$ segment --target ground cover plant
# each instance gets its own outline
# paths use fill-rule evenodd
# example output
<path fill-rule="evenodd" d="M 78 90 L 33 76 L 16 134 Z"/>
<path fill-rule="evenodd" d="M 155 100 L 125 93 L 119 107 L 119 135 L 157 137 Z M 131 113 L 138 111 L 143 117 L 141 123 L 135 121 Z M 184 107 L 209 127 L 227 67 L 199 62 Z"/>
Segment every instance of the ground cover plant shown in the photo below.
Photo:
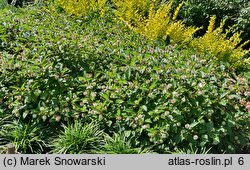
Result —
<path fill-rule="evenodd" d="M 2 153 L 7 143 L 14 143 L 20 153 L 150 153 L 236 153 L 249 152 L 250 99 L 249 80 L 249 72 L 244 58 L 239 58 L 248 51 L 239 47 L 235 54 L 239 54 L 238 58 L 231 55 L 235 50 L 233 42 L 238 43 L 238 33 L 232 35 L 234 40 L 228 40 L 221 29 L 215 29 L 215 17 L 211 17 L 208 33 L 202 37 L 196 38 L 192 35 L 200 28 L 187 26 L 181 21 L 177 20 L 177 15 L 181 9 L 182 4 L 171 12 L 171 2 L 163 4 L 152 4 L 148 1 L 128 1 L 126 8 L 137 12 L 129 14 L 129 10 L 118 8 L 122 1 L 79 1 L 81 5 L 85 6 L 84 11 L 73 1 L 58 0 L 50 4 L 46 3 L 40 6 L 32 5 L 17 9 L 4 5 L 0 13 L 0 141 Z M 215 42 L 213 38 L 230 47 L 221 58 L 217 55 L 225 51 L 213 52 L 203 52 L 210 49 Z M 153 24 L 157 23 L 160 16 L 169 21 L 162 27 L 154 30 Z M 195 49 L 197 41 L 202 45 Z M 238 69 L 239 64 L 245 69 Z M 145 36 L 144 32 L 151 33 Z M 183 31 L 188 33 L 183 36 Z"/>

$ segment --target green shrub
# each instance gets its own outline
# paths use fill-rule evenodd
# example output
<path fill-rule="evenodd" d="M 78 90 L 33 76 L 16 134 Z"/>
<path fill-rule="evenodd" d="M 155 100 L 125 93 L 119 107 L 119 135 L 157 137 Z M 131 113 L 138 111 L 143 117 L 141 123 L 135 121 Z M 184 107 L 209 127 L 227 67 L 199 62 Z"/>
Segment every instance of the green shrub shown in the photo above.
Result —
<path fill-rule="evenodd" d="M 185 54 L 167 50 L 168 55 L 161 58 L 159 54 L 155 55 L 150 54 L 141 56 L 141 54 L 134 54 L 125 65 L 110 66 L 109 76 L 104 78 L 110 81 L 106 82 L 105 88 L 96 96 L 100 96 L 95 102 L 97 106 L 107 102 L 108 104 L 106 113 L 95 108 L 95 114 L 102 116 L 105 122 L 110 122 L 110 127 L 112 131 L 125 130 L 129 130 L 136 136 L 142 136 L 137 142 L 145 146 L 155 146 L 154 149 L 159 152 L 165 152 L 165 150 L 172 150 L 175 146 L 180 147 L 187 146 L 190 142 L 196 147 L 209 147 L 218 148 L 218 152 L 233 152 L 237 143 L 244 145 L 248 140 L 245 132 L 249 132 L 248 126 L 249 118 L 246 108 L 239 103 L 240 100 L 248 100 L 249 96 L 248 97 L 241 93 L 242 88 L 247 90 L 247 84 L 241 84 L 239 89 L 237 81 L 232 82 L 229 74 L 227 77 L 226 73 L 220 74 L 225 71 L 223 64 L 216 66 L 211 61 L 207 64 L 196 57 L 189 54 Z M 240 127 L 246 130 L 241 132 Z M 87 102 L 86 105 L 93 102 Z M 125 55 L 129 56 L 129 52 Z M 143 63 L 147 63 L 146 67 Z"/>
<path fill-rule="evenodd" d="M 20 14 L 14 14 L 10 11 L 4 12 L 0 17 L 0 108 L 6 115 L 12 115 L 21 120 L 55 124 L 61 122 L 66 124 L 75 120 L 86 122 L 98 121 L 101 129 L 111 136 L 115 133 L 124 132 L 131 134 L 134 144 L 133 148 L 150 147 L 154 152 L 163 153 L 168 153 L 176 148 L 183 150 L 190 150 L 189 143 L 196 149 L 211 148 L 211 153 L 233 153 L 246 146 L 249 141 L 249 112 L 247 102 L 249 98 L 249 81 L 237 75 L 224 64 L 214 62 L 212 56 L 199 55 L 189 49 L 181 50 L 173 46 L 166 46 L 164 42 L 158 40 L 151 42 L 125 28 L 123 24 L 118 23 L 111 18 L 112 14 L 107 14 L 102 18 L 70 18 L 61 14 L 54 14 L 43 9 L 39 11 L 30 7 L 28 13 L 25 8 Z M 93 138 L 94 130 L 77 123 L 67 127 L 53 142 L 52 151 L 56 153 L 91 153 L 98 149 L 92 146 L 100 146 L 102 135 Z M 93 139 L 86 148 L 81 148 L 86 141 L 89 137 Z M 74 134 L 79 141 L 75 143 Z M 83 131 L 88 129 L 88 135 Z M 211 58 L 207 61 L 203 58 Z"/>

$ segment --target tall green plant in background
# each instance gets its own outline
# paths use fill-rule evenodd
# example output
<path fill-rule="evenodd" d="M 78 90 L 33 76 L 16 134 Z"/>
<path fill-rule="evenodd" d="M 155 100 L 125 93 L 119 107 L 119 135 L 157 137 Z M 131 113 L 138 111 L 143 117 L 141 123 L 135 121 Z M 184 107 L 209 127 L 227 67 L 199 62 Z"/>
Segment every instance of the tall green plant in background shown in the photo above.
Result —
<path fill-rule="evenodd" d="M 176 19 L 179 12 L 183 4 L 182 2 L 176 9 L 172 15 L 170 10 L 172 6 L 172 2 L 170 1 L 169 3 L 163 4 L 155 11 L 152 9 L 150 10 L 148 19 L 144 23 L 140 23 L 138 29 L 137 27 L 136 31 L 149 38 L 153 40 L 159 38 L 166 37 L 170 38 L 170 43 L 175 44 L 183 45 L 187 45 L 193 38 L 194 33 L 198 30 L 199 30 L 199 28 L 191 27 L 186 27 L 183 23 L 182 21 L 177 21 Z"/>

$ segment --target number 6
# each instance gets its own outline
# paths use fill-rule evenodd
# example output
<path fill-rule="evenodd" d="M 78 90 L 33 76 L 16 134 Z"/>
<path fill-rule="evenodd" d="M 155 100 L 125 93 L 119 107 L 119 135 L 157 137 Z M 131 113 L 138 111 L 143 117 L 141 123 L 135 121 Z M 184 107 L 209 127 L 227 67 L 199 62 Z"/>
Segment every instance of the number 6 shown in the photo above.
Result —
<path fill-rule="evenodd" d="M 239 157 L 238 159 L 238 163 L 239 165 L 243 165 L 244 163 L 244 158 L 243 157 Z"/>

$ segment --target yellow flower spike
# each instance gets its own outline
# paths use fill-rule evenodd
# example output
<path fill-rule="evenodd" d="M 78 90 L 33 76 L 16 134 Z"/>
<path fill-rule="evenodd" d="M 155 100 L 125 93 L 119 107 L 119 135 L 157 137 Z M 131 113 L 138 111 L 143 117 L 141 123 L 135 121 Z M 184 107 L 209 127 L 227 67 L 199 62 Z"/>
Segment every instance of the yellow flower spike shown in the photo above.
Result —
<path fill-rule="evenodd" d="M 225 25 L 227 19 L 224 19 L 220 24 L 220 25 L 216 30 L 217 35 L 218 34 L 222 34 L 223 33 L 223 29 Z M 214 23 L 214 25 L 215 25 L 215 24 Z M 225 36 L 226 38 L 226 35 Z"/>
<path fill-rule="evenodd" d="M 209 23 L 208 30 L 207 28 L 207 33 L 212 33 L 215 27 L 216 17 L 215 15 L 211 17 Z"/>
<path fill-rule="evenodd" d="M 238 48 L 242 48 L 248 44 L 250 43 L 250 40 L 248 40 L 246 41 L 239 46 Z M 248 49 L 247 51 L 249 51 Z"/>
<path fill-rule="evenodd" d="M 176 9 L 172 18 L 172 20 L 176 20 L 179 13 L 181 9 L 184 4 L 184 1 L 180 3 Z"/>

